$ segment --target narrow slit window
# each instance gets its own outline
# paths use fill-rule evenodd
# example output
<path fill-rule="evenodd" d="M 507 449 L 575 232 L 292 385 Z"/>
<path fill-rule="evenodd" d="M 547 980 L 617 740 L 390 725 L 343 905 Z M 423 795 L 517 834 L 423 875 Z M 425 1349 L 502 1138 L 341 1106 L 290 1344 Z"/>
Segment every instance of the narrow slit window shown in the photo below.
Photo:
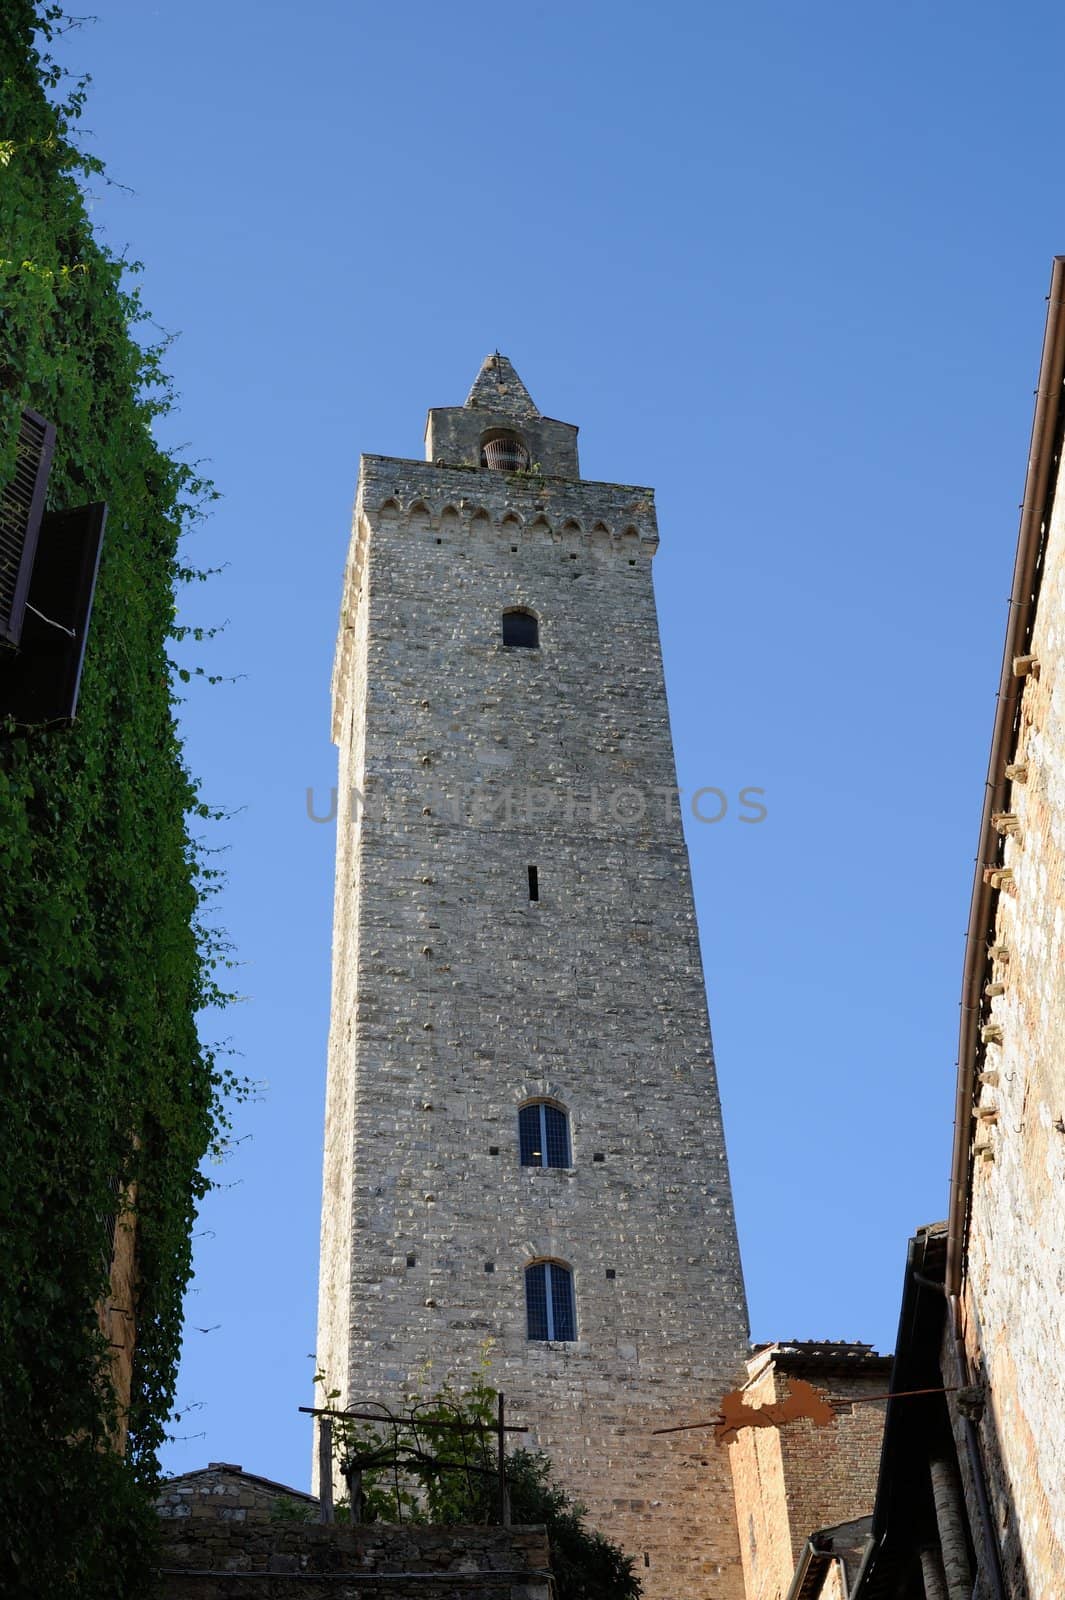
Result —
<path fill-rule="evenodd" d="M 539 648 L 539 627 L 537 615 L 526 609 L 513 609 L 504 612 L 502 616 L 502 641 L 504 646 L 533 649 Z"/>
<path fill-rule="evenodd" d="M 538 869 L 536 865 L 529 865 L 527 870 L 528 872 L 528 895 L 530 902 L 539 902 L 539 894 Z"/>
<path fill-rule="evenodd" d="M 527 1338 L 532 1341 L 574 1341 L 576 1337 L 575 1301 L 572 1272 L 559 1262 L 535 1262 L 525 1269 L 525 1281 L 527 1321 Z"/>
<path fill-rule="evenodd" d="M 522 1166 L 568 1168 L 571 1164 L 568 1118 L 564 1110 L 548 1102 L 538 1101 L 522 1107 L 519 1113 L 519 1132 L 520 1160 Z"/>

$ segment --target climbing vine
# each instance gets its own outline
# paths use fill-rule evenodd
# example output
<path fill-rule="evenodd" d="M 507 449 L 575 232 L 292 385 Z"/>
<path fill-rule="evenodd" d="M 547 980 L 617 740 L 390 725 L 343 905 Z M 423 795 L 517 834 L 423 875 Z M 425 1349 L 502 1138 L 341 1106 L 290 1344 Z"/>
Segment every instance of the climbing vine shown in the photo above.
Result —
<path fill-rule="evenodd" d="M 0 19 L 0 482 L 11 473 L 20 410 L 28 404 L 57 425 L 48 501 L 57 509 L 105 499 L 109 514 L 76 723 L 68 730 L 0 727 L 0 1122 L 0 1593 L 126 1600 L 150 1592 L 154 1526 L 151 1493 L 179 1355 L 182 1294 L 190 1273 L 190 1237 L 205 1150 L 222 1137 L 227 1077 L 197 1038 L 196 1014 L 221 998 L 225 956 L 205 914 L 213 873 L 190 841 L 189 823 L 208 814 L 185 767 L 174 721 L 176 671 L 170 662 L 175 582 L 201 577 L 179 555 L 179 540 L 214 496 L 194 468 L 159 448 L 150 428 L 174 403 L 163 365 L 165 345 L 138 337 L 148 321 L 130 277 L 136 268 L 95 241 L 83 197 L 84 184 L 103 181 L 101 164 L 74 143 L 86 83 L 66 77 L 47 52 L 62 19 L 58 8 L 30 0 L 5 0 Z M 109 1447 L 116 1421 L 108 1352 L 96 1308 L 106 1293 L 116 1191 L 134 1193 L 137 1243 L 136 1346 L 126 1458 Z"/>

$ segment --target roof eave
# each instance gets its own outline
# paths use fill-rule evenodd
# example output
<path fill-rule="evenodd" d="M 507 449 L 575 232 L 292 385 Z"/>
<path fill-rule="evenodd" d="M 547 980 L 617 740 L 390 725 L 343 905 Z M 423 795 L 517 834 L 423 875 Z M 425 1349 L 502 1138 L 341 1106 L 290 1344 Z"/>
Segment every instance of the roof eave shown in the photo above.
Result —
<path fill-rule="evenodd" d="M 1053 263 L 1035 409 L 991 751 L 986 782 L 963 969 L 957 1081 L 947 1240 L 946 1289 L 948 1296 L 960 1295 L 972 1168 L 971 1129 L 982 998 L 989 934 L 993 932 L 998 891 L 984 881 L 984 869 L 995 863 L 1001 842 L 991 820 L 994 813 L 1007 809 L 1005 767 L 1013 743 L 1023 680 L 1013 675 L 1013 660 L 1029 635 L 1038 600 L 1039 557 L 1057 476 L 1053 470 L 1055 446 L 1058 436 L 1065 357 L 1065 256 L 1056 256 Z"/>

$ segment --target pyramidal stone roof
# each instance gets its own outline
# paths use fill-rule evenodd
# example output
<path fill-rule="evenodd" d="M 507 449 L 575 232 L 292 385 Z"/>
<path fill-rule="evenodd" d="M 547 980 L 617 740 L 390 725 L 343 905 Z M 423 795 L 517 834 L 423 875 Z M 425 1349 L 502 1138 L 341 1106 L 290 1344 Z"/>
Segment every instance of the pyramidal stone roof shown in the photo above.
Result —
<path fill-rule="evenodd" d="M 466 407 L 476 407 L 520 418 L 532 419 L 539 418 L 541 414 L 508 358 L 496 351 L 485 359 L 465 403 Z"/>

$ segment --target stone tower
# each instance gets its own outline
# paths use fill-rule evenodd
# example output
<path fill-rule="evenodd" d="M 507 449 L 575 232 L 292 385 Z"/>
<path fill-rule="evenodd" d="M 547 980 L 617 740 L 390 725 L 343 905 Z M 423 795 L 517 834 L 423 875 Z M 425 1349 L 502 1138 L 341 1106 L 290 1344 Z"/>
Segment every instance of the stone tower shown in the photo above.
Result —
<path fill-rule="evenodd" d="M 487 358 L 465 404 L 429 412 L 426 460 L 362 457 L 334 677 L 334 734 L 340 753 L 332 1013 L 326 1123 L 318 1359 L 344 1400 L 399 1398 L 405 1386 L 469 1378 L 491 1340 L 491 1380 L 601 1528 L 633 1554 L 652 1600 L 730 1600 L 743 1592 L 727 1459 L 706 1431 L 653 1436 L 653 1428 L 703 1418 L 745 1374 L 746 1313 L 685 844 L 681 827 L 651 575 L 657 532 L 652 490 L 580 479 L 574 426 L 542 417 L 506 357 Z"/>

